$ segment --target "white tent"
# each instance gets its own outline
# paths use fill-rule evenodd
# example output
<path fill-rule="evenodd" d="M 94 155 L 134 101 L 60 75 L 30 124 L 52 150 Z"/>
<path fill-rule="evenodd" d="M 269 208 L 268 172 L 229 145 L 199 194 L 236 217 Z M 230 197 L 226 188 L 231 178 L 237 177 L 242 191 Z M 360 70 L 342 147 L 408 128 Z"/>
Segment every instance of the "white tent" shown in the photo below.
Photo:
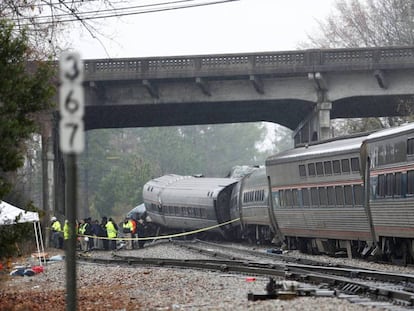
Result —
<path fill-rule="evenodd" d="M 34 226 L 34 230 L 35 234 L 37 248 L 40 265 L 42 265 L 42 260 L 41 251 L 42 249 L 42 254 L 44 254 L 44 248 L 43 241 L 39 219 L 39 214 L 36 212 L 32 212 L 23 210 L 8 203 L 0 200 L 0 225 L 11 225 L 19 223 L 23 223 L 32 222 Z M 44 255 L 43 257 L 45 261 Z"/>

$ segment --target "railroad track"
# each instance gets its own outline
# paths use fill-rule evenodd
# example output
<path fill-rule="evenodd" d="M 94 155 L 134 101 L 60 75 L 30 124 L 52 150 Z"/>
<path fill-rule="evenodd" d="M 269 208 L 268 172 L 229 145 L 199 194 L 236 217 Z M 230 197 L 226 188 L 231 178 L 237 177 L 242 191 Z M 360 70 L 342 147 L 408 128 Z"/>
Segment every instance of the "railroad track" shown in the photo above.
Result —
<path fill-rule="evenodd" d="M 249 258 L 234 255 L 235 249 L 227 246 L 222 248 L 223 251 L 218 251 L 221 245 L 209 243 L 210 247 L 216 246 L 216 250 L 206 248 L 204 243 L 197 241 L 197 243 L 191 242 L 173 242 L 178 246 L 213 257 L 212 259 L 183 259 L 151 258 L 131 256 L 123 256 L 115 253 L 111 259 L 79 256 L 79 260 L 102 264 L 111 264 L 132 266 L 137 265 L 145 265 L 194 269 L 201 269 L 229 273 L 245 274 L 251 276 L 265 276 L 273 279 L 295 281 L 301 284 L 295 293 L 299 295 L 331 295 L 357 302 L 366 303 L 372 300 L 371 305 L 377 305 L 390 310 L 414 306 L 414 294 L 412 290 L 414 282 L 414 276 L 410 275 L 347 267 L 322 266 L 313 261 L 309 264 L 287 262 L 280 258 L 273 257 L 274 262 L 258 262 L 257 258 L 262 258 L 263 253 L 247 251 Z M 246 250 L 237 249 L 237 251 L 242 253 Z M 269 258 L 268 253 L 264 257 Z"/>

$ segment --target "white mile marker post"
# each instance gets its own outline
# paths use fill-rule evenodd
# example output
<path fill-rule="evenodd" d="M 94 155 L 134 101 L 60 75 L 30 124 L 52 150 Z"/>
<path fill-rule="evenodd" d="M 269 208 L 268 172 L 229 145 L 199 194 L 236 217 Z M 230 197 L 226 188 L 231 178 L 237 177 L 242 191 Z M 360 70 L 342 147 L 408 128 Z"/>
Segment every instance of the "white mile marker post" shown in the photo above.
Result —
<path fill-rule="evenodd" d="M 77 204 L 77 179 L 76 154 L 83 152 L 85 144 L 83 116 L 84 114 L 84 92 L 82 84 L 83 80 L 83 64 L 78 53 L 70 52 L 62 54 L 59 61 L 60 81 L 61 83 L 59 91 L 60 119 L 59 127 L 60 139 L 60 148 L 62 152 L 67 155 L 67 167 L 66 171 L 67 179 L 66 192 L 67 190 L 66 215 L 69 226 L 69 238 L 66 247 L 66 310 L 69 311 L 77 310 L 76 269 L 76 235 L 75 228 Z"/>

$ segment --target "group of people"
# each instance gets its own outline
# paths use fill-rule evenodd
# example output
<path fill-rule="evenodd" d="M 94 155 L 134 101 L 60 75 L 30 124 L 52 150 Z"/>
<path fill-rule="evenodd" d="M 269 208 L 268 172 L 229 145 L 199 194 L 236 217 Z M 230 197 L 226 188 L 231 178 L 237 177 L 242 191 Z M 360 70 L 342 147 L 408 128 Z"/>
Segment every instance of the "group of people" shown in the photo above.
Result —
<path fill-rule="evenodd" d="M 91 221 L 93 220 L 89 217 L 84 219 L 79 223 L 77 223 L 76 228 L 78 236 L 78 246 L 81 251 L 89 251 L 93 249 L 113 250 L 117 249 L 117 240 L 121 240 L 122 238 L 126 238 L 126 249 L 142 248 L 146 242 L 142 240 L 135 240 L 139 237 L 145 237 L 146 229 L 145 223 L 142 219 L 136 220 L 130 217 L 125 218 L 124 222 L 119 227 L 112 218 L 108 218 L 103 216 L 100 224 L 98 220 Z M 66 219 L 63 228 L 56 217 L 51 217 L 51 238 L 52 246 L 56 248 L 64 248 L 64 241 L 69 240 L 69 227 L 68 222 Z"/>

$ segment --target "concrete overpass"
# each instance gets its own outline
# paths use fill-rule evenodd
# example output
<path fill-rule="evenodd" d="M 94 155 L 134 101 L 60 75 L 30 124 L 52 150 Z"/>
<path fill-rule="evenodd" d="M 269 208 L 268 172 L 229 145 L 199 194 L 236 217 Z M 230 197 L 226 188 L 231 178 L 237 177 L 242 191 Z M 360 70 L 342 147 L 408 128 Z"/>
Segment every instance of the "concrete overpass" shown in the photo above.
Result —
<path fill-rule="evenodd" d="M 242 54 L 122 59 L 85 60 L 86 117 L 85 124 L 87 129 L 119 127 L 142 127 L 151 126 L 205 124 L 256 121 L 267 121 L 274 122 L 295 130 L 295 142 L 302 142 L 330 137 L 329 119 L 357 117 L 395 116 L 408 113 L 402 107 L 402 103 L 413 94 L 414 66 L 414 47 L 393 47 L 385 48 L 314 50 Z"/>
<path fill-rule="evenodd" d="M 296 144 L 331 137 L 330 120 L 338 118 L 393 116 L 411 114 L 412 98 L 414 91 L 414 47 L 375 48 L 315 50 L 238 54 L 116 59 L 85 60 L 85 129 L 90 129 L 226 123 L 260 121 L 275 122 L 294 130 Z M 64 187 L 61 157 L 55 145 L 57 134 L 54 139 L 48 139 L 44 167 L 48 168 L 45 189 L 49 189 L 45 197 L 49 210 L 56 210 L 56 205 L 62 206 L 65 202 L 56 195 L 56 187 Z"/>

